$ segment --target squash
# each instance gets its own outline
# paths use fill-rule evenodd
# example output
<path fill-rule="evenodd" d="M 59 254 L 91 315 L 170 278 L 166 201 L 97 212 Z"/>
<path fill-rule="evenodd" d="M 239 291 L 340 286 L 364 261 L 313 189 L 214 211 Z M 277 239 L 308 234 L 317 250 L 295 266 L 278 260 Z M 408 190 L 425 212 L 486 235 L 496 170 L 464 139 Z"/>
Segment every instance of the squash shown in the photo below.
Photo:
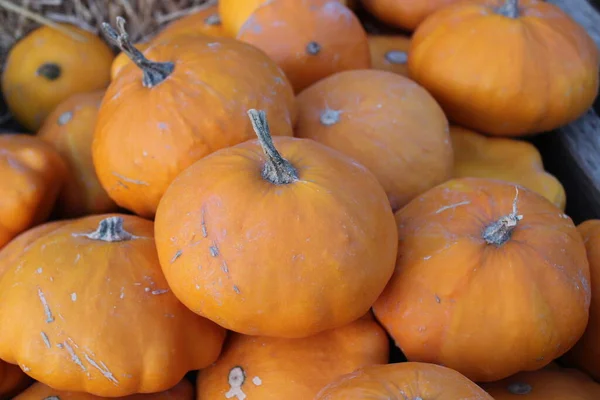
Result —
<path fill-rule="evenodd" d="M 436 185 L 450 179 L 453 165 L 453 152 L 448 131 L 448 122 L 441 108 L 429 93 L 410 79 L 386 71 L 372 70 L 356 70 L 338 73 L 322 80 L 299 94 L 297 100 L 299 115 L 295 133 L 297 137 L 312 139 L 335 149 L 351 157 L 365 166 L 376 176 L 386 191 L 393 210 L 399 209 L 415 197 Z"/>
<path fill-rule="evenodd" d="M 495 400 L 473 382 L 454 370 L 438 365 L 414 362 L 404 362 L 391 364 L 367 366 L 338 378 L 322 389 L 314 400 L 386 400 L 427 400 L 431 399 L 440 400 Z"/>
<path fill-rule="evenodd" d="M 550 370 L 546 369 L 530 372 L 523 372 L 497 382 L 483 384 L 482 387 L 496 400 L 510 400 L 514 399 L 533 400 L 596 400 L 600 399 L 600 384 L 593 381 L 590 377 L 579 371 L 572 369 L 561 368 Z"/>
<path fill-rule="evenodd" d="M 16 394 L 17 394 L 31 384 L 31 380 L 17 365 L 9 364 L 1 360 L 0 361 L 0 400 L 5 400 L 14 399 Z M 0 263 L 0 269 L 2 266 Z"/>
<path fill-rule="evenodd" d="M 369 34 L 368 40 L 371 56 L 372 68 L 396 73 L 405 76 L 409 77 L 408 68 L 408 53 L 410 46 L 410 37 L 403 35 L 393 35 Z"/>
<path fill-rule="evenodd" d="M 524 186 L 542 195 L 552 202 L 555 206 L 564 211 L 566 204 L 566 197 L 565 190 L 558 179 L 544 170 L 542 158 L 535 146 L 528 142 L 506 138 L 488 137 L 470 130 L 457 126 L 450 126 L 450 134 L 454 151 L 454 169 L 453 176 L 457 178 L 466 177 L 492 178 L 506 181 Z"/>
<path fill-rule="evenodd" d="M 413 31 L 430 15 L 442 8 L 460 0 L 422 0 L 414 1 L 392 0 L 361 0 L 364 8 L 378 19 L 389 25 L 409 31 Z"/>
<path fill-rule="evenodd" d="M 392 211 L 384 191 L 374 175 L 353 160 L 312 140 L 271 136 L 264 111 L 249 110 L 249 115 L 259 140 L 246 142 L 214 153 L 184 170 L 170 185 L 160 202 L 155 219 L 156 241 L 160 262 L 169 285 L 178 299 L 193 311 L 228 329 L 242 334 L 286 338 L 302 338 L 345 325 L 363 316 L 379 295 L 393 272 L 397 246 L 397 234 Z"/>
<path fill-rule="evenodd" d="M 170 291 L 160 269 L 153 238 L 153 223 L 136 216 L 117 214 L 106 214 L 81 218 L 62 225 L 29 243 L 19 258 L 6 267 L 0 282 L 0 326 L 7 327 L 0 336 L 0 358 L 19 366 L 31 377 L 57 390 L 83 392 L 105 397 L 117 397 L 140 393 L 152 393 L 166 390 L 177 384 L 188 371 L 206 367 L 218 358 L 225 336 L 225 330 L 186 309 Z"/>
<path fill-rule="evenodd" d="M 61 190 L 68 177 L 66 164 L 54 148 L 40 139 L 26 134 L 6 134 L 0 136 L 0 249 L 21 232 L 45 221 L 50 215 Z"/>
<path fill-rule="evenodd" d="M 396 214 L 400 242 L 395 274 L 373 307 L 376 316 L 409 360 L 437 363 L 456 370 L 475 382 L 487 382 L 503 379 L 518 372 L 540 369 L 569 350 L 582 335 L 588 322 L 590 302 L 590 272 L 583 241 L 571 219 L 544 197 L 525 188 L 502 181 L 478 178 L 462 178 L 451 180 L 430 190 L 412 201 Z"/>
<path fill-rule="evenodd" d="M 539 0 L 476 0 L 448 6 L 432 15 L 417 29 L 412 38 L 408 65 L 410 76 L 426 88 L 440 103 L 453 123 L 484 133 L 501 136 L 523 136 L 552 130 L 579 118 L 592 104 L 598 92 L 599 49 L 587 32 L 556 5 Z"/>
<path fill-rule="evenodd" d="M 595 380 L 600 381 L 600 219 L 586 220 L 577 227 L 583 238 L 586 247 L 588 259 L 590 264 L 591 282 L 591 289 L 592 293 L 591 297 L 590 318 L 585 332 L 576 345 L 567 353 L 563 359 L 565 363 L 580 369 L 592 376 Z"/>
<path fill-rule="evenodd" d="M 36 135 L 52 145 L 61 155 L 68 165 L 70 175 L 59 197 L 57 206 L 60 215 L 64 217 L 73 217 L 91 214 L 98 214 L 116 211 L 117 207 L 100 184 L 95 171 L 92 156 L 92 144 L 99 106 L 104 95 L 104 91 L 75 94 L 59 104 L 57 108 L 50 114 Z"/>
<path fill-rule="evenodd" d="M 310 0 L 278 0 L 263 5 L 254 11 L 240 29 L 237 35 L 237 39 L 255 46 L 262 50 L 278 63 L 290 81 L 295 91 L 299 92 L 314 83 L 339 71 L 371 68 L 371 62 L 367 35 L 358 18 L 344 5 L 336 1 Z"/>
<path fill-rule="evenodd" d="M 131 45 L 124 27 L 125 19 L 118 17 L 118 33 L 105 23 L 106 34 L 136 61 L 137 67 L 125 68 L 109 86 L 99 110 L 92 148 L 93 162 L 100 182 L 109 195 L 118 205 L 144 217 L 152 218 L 161 197 L 173 178 L 192 163 L 216 150 L 249 140 L 254 134 L 245 113 L 250 107 L 262 107 L 268 112 L 277 135 L 291 136 L 296 116 L 293 91 L 283 72 L 259 49 L 232 39 L 200 36 L 179 36 L 163 40 L 153 45 L 142 54 Z"/>
<path fill-rule="evenodd" d="M 111 65 L 111 81 L 114 80 L 124 67 L 133 64 L 131 60 L 126 52 L 121 51 L 114 59 Z M 134 44 L 135 48 L 142 52 L 146 50 L 153 43 L 149 42 L 140 42 Z"/>
<path fill-rule="evenodd" d="M 15 44 L 9 52 L 2 75 L 1 84 L 6 103 L 15 119 L 28 130 L 37 131 L 48 114 L 61 102 L 73 94 L 103 89 L 108 85 L 110 78 L 110 70 L 114 55 L 111 49 L 96 35 L 69 24 L 59 24 L 65 29 L 71 32 L 73 37 L 46 25 L 37 28 Z"/>
<path fill-rule="evenodd" d="M 302 400 L 313 399 L 321 388 L 339 376 L 348 373 L 367 365 L 388 363 L 389 343 L 385 332 L 373 318 L 370 311 L 365 317 L 342 327 L 324 332 L 307 338 L 295 339 L 284 339 L 250 336 L 232 333 L 219 360 L 211 366 L 199 372 L 197 378 L 197 399 L 207 399 L 242 398 L 268 400 Z"/>
<path fill-rule="evenodd" d="M 14 400 L 99 400 L 104 398 L 81 392 L 67 392 L 53 389 L 48 386 L 38 382 L 33 385 L 19 395 L 14 398 Z M 134 394 L 129 396 L 114 398 L 116 400 L 120 399 L 123 400 L 190 400 L 194 399 L 194 389 L 192 384 L 188 380 L 184 379 L 171 389 L 162 392 L 147 394 Z"/>
<path fill-rule="evenodd" d="M 218 13 L 218 4 L 213 4 L 199 11 L 186 15 L 172 22 L 162 29 L 158 33 L 151 41 L 156 42 L 168 37 L 173 37 L 179 35 L 205 35 L 213 37 L 230 37 L 225 31 L 222 24 L 221 19 Z"/>

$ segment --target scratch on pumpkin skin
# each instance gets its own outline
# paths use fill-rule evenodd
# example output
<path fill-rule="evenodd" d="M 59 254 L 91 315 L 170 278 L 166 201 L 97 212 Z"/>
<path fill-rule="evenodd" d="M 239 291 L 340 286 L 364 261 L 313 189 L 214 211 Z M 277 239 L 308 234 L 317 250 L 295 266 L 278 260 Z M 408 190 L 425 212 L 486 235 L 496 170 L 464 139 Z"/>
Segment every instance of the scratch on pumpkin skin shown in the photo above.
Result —
<path fill-rule="evenodd" d="M 42 292 L 41 288 L 38 288 L 38 295 L 43 306 L 45 315 L 46 317 L 46 322 L 49 323 L 54 322 L 54 318 L 52 314 L 51 310 L 43 292 Z"/>
<path fill-rule="evenodd" d="M 202 235 L 205 239 L 208 235 L 205 218 L 205 209 L 203 208 L 201 212 L 201 225 Z"/>
<path fill-rule="evenodd" d="M 219 256 L 219 250 L 217 246 L 217 243 L 213 242 L 213 246 L 212 244 L 209 248 L 210 253 L 212 257 L 216 257 Z"/>
<path fill-rule="evenodd" d="M 435 298 L 436 302 L 439 304 L 441 303 L 441 299 L 436 293 Z"/>
<path fill-rule="evenodd" d="M 229 371 L 228 380 L 230 387 L 229 391 L 224 394 L 227 399 L 235 398 L 234 397 L 238 400 L 245 400 L 247 396 L 241 388 L 245 381 L 246 377 L 244 370 L 240 367 L 236 366 Z"/>
<path fill-rule="evenodd" d="M 126 177 L 113 171 L 112 174 L 116 177 L 126 182 L 134 184 L 139 185 L 149 186 L 149 183 L 147 182 Z"/>
<path fill-rule="evenodd" d="M 240 294 L 240 289 L 235 285 L 234 284 L 233 289 L 236 294 Z"/>
<path fill-rule="evenodd" d="M 51 348 L 51 344 L 48 337 L 46 333 L 42 331 L 43 332 L 40 332 L 42 339 L 47 348 Z"/>
<path fill-rule="evenodd" d="M 457 207 L 470 204 L 470 201 L 464 201 L 457 203 L 442 207 L 435 212 L 435 214 L 438 214 L 442 212 L 447 210 L 456 208 Z"/>
<path fill-rule="evenodd" d="M 151 294 L 154 295 L 159 295 L 169 292 L 169 289 L 158 289 L 160 290 L 155 290 L 151 291 Z"/>
<path fill-rule="evenodd" d="M 224 273 L 228 274 L 229 272 L 228 266 L 225 260 L 224 262 L 223 260 L 221 268 L 222 269 Z"/>
<path fill-rule="evenodd" d="M 177 250 L 173 257 L 172 258 L 170 262 L 173 263 L 182 255 L 182 250 Z"/>
<path fill-rule="evenodd" d="M 99 370 L 105 378 L 117 385 L 119 384 L 119 382 L 114 376 L 112 373 L 102 361 L 97 362 L 90 357 L 89 355 L 85 354 L 84 356 L 87 362 L 95 368 Z"/>
<path fill-rule="evenodd" d="M 70 344 L 65 341 L 63 344 L 64 348 L 66 349 L 70 356 L 72 361 L 78 366 L 80 367 L 80 368 L 83 372 L 87 372 L 87 369 L 73 349 Z"/>

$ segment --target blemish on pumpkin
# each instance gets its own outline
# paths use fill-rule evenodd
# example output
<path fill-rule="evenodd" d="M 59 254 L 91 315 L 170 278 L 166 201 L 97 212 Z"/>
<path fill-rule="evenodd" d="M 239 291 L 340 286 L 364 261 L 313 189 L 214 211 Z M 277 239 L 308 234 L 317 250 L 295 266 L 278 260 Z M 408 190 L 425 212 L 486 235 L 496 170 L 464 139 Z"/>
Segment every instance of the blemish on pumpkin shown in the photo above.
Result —
<path fill-rule="evenodd" d="M 205 209 L 202 209 L 201 216 L 201 227 L 202 235 L 205 239 L 208 235 L 205 219 Z"/>
<path fill-rule="evenodd" d="M 121 287 L 120 292 L 120 296 L 119 294 L 120 299 L 124 299 L 125 295 L 124 291 L 124 287 Z"/>
<path fill-rule="evenodd" d="M 65 342 L 63 344 L 64 347 L 67 351 L 70 356 L 72 361 L 78 366 L 80 367 L 80 368 L 83 372 L 87 372 L 87 369 L 73 349 L 69 343 Z"/>
<path fill-rule="evenodd" d="M 242 390 L 242 386 L 244 383 L 246 378 L 245 371 L 241 367 L 237 366 L 231 369 L 228 376 L 228 382 L 230 386 L 230 390 L 224 394 L 227 399 L 235 398 L 234 397 L 238 400 L 245 400 L 247 396 Z"/>
<path fill-rule="evenodd" d="M 252 380 L 253 384 L 257 386 L 263 385 L 262 384 L 262 380 L 257 376 L 255 376 Z"/>
<path fill-rule="evenodd" d="M 219 15 L 220 14 L 213 14 L 204 19 L 204 23 L 207 25 L 220 25 L 221 23 L 221 19 Z"/>
<path fill-rule="evenodd" d="M 71 111 L 68 111 L 63 113 L 58 117 L 58 121 L 57 121 L 59 126 L 62 126 L 66 124 L 72 120 L 73 114 Z"/>
<path fill-rule="evenodd" d="M 164 294 L 170 291 L 168 290 L 170 289 L 160 289 L 158 290 L 154 290 L 150 293 L 153 295 L 159 295 Z"/>
<path fill-rule="evenodd" d="M 20 365 L 21 370 L 26 373 L 30 371 L 31 369 L 28 367 L 24 365 Z"/>
<path fill-rule="evenodd" d="M 49 339 L 46 333 L 42 331 L 43 332 L 40 332 L 42 339 L 47 348 L 51 348 L 51 344 Z"/>
<path fill-rule="evenodd" d="M 213 245 L 209 247 L 209 250 L 212 257 L 217 257 L 219 255 L 219 251 L 217 246 L 216 243 L 213 243 Z"/>
<path fill-rule="evenodd" d="M 46 322 L 49 323 L 54 322 L 54 318 L 52 314 L 51 310 L 43 292 L 42 292 L 41 288 L 38 288 L 38 296 L 42 304 L 46 318 Z"/>
<path fill-rule="evenodd" d="M 72 301 L 75 302 L 77 299 L 77 295 L 74 291 L 70 296 Z"/>
<path fill-rule="evenodd" d="M 234 284 L 233 289 L 236 294 L 240 294 L 240 289 L 235 285 Z"/>
<path fill-rule="evenodd" d="M 126 182 L 134 184 L 139 185 L 149 186 L 149 183 L 147 182 L 126 177 L 113 171 L 112 174 L 116 177 Z"/>
<path fill-rule="evenodd" d="M 432 256 L 427 256 L 423 257 L 423 260 L 428 260 L 432 258 Z"/>
<path fill-rule="evenodd" d="M 174 263 L 182 254 L 182 250 L 177 250 L 176 252 L 170 261 L 172 263 Z"/>
<path fill-rule="evenodd" d="M 320 123 L 326 126 L 330 126 L 335 124 L 339 122 L 340 120 L 341 111 L 331 110 L 333 109 L 326 108 L 320 115 Z"/>
<path fill-rule="evenodd" d="M 100 371 L 103 376 L 107 379 L 112 382 L 116 385 L 118 385 L 118 380 L 114 377 L 112 373 L 102 361 L 98 363 L 86 354 L 84 356 L 87 362 L 95 368 Z"/>
<path fill-rule="evenodd" d="M 441 303 L 441 299 L 436 293 L 435 298 L 436 302 L 439 304 Z"/>
<path fill-rule="evenodd" d="M 438 214 L 442 212 L 447 210 L 456 208 L 457 207 L 470 204 L 470 201 L 463 201 L 461 202 L 442 207 L 435 212 L 435 214 Z"/>
<path fill-rule="evenodd" d="M 227 274 L 229 273 L 228 266 L 226 262 L 227 261 L 223 261 L 221 267 L 222 271 Z"/>
<path fill-rule="evenodd" d="M 41 274 L 43 271 L 43 270 L 41 267 L 37 269 L 36 272 L 37 274 Z"/>
<path fill-rule="evenodd" d="M 508 385 L 507 389 L 511 394 L 520 395 L 528 394 L 533 390 L 532 386 L 526 383 L 520 382 L 515 382 Z"/>

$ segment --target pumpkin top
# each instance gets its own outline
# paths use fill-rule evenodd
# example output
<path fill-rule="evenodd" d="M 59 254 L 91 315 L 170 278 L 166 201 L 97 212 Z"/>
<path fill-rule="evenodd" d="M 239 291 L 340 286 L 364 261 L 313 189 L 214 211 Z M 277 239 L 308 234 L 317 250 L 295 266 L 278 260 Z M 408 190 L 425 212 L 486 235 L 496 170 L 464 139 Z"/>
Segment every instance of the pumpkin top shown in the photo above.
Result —
<path fill-rule="evenodd" d="M 514 19 L 518 18 L 520 14 L 519 13 L 518 0 L 505 0 L 505 3 L 501 6 L 496 9 L 496 12 L 500 15 L 504 16 L 508 18 Z"/>
<path fill-rule="evenodd" d="M 123 228 L 123 218 L 119 216 L 111 216 L 100 221 L 96 230 L 90 233 L 73 234 L 79 236 L 84 236 L 90 239 L 108 242 L 119 242 L 133 239 L 135 237 Z"/>
<path fill-rule="evenodd" d="M 482 237 L 489 244 L 493 244 L 499 246 L 503 244 L 509 240 L 513 231 L 517 225 L 517 224 L 523 217 L 522 215 L 518 215 L 517 206 L 519 191 L 517 186 L 515 186 L 516 194 L 514 199 L 511 213 L 498 219 L 498 220 L 487 226 L 483 232 Z"/>

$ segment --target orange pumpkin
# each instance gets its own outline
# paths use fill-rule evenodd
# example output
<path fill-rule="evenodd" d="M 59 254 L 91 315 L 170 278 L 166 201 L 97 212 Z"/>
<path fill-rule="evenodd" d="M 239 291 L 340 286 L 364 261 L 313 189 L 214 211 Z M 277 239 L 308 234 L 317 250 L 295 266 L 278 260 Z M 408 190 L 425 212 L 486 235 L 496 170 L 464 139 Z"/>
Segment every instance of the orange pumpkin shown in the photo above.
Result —
<path fill-rule="evenodd" d="M 0 280 L 0 326 L 13 326 L 0 334 L 0 358 L 18 365 L 31 377 L 57 390 L 83 392 L 106 397 L 115 397 L 141 393 L 153 393 L 169 389 L 178 383 L 187 371 L 206 367 L 218 358 L 226 332 L 213 323 L 194 314 L 182 305 L 170 291 L 160 269 L 153 238 L 153 222 L 134 216 L 116 214 L 90 216 L 66 223 L 31 242 L 17 259 L 7 266 Z"/>
<path fill-rule="evenodd" d="M 409 76 L 408 71 L 408 53 L 410 46 L 410 37 L 402 35 L 376 35 L 372 34 L 368 36 L 368 42 L 371 54 L 372 68 L 396 73 L 405 76 Z"/>
<path fill-rule="evenodd" d="M 141 216 L 152 218 L 161 197 L 173 178 L 192 163 L 216 150 L 249 140 L 254 134 L 245 113 L 250 107 L 264 107 L 268 112 L 278 135 L 291 136 L 295 115 L 293 90 L 282 71 L 262 51 L 233 39 L 195 36 L 178 36 L 153 45 L 142 54 L 131 45 L 124 28 L 125 20 L 118 17 L 119 34 L 106 24 L 107 33 L 138 64 L 122 71 L 108 88 L 98 114 L 92 150 L 95 169 L 102 186 L 117 204 Z"/>
<path fill-rule="evenodd" d="M 110 48 L 96 35 L 68 24 L 60 24 L 63 28 L 72 33 L 72 37 L 49 26 L 39 27 L 18 42 L 9 52 L 2 75 L 2 90 L 7 104 L 14 118 L 23 126 L 32 131 L 38 130 L 47 115 L 61 102 L 73 94 L 101 89 L 108 85 L 110 78 L 110 70 L 114 55 Z"/>
<path fill-rule="evenodd" d="M 199 372 L 197 380 L 197 399 L 208 399 L 242 398 L 268 400 L 302 400 L 313 399 L 320 389 L 338 376 L 348 373 L 366 365 L 387 363 L 389 354 L 389 342 L 386 334 L 369 312 L 366 316 L 345 326 L 327 331 L 307 338 L 295 339 L 282 339 L 241 335 L 236 333 L 231 334 L 219 360 L 210 367 Z"/>
<path fill-rule="evenodd" d="M 82 392 L 67 392 L 53 389 L 48 386 L 41 383 L 36 383 L 30 387 L 19 395 L 14 398 L 14 400 L 98 400 L 106 398 Z M 193 386 L 189 381 L 184 379 L 171 389 L 161 392 L 149 394 L 136 394 L 123 397 L 113 398 L 116 400 L 120 399 L 125 400 L 190 400 L 194 399 L 194 390 Z"/>
<path fill-rule="evenodd" d="M 50 215 L 60 191 L 67 179 L 67 167 L 58 152 L 50 145 L 35 137 L 24 134 L 2 134 L 0 140 L 0 249 L 20 233 L 32 227 L 45 221 Z"/>
<path fill-rule="evenodd" d="M 122 51 L 115 57 L 111 65 L 111 80 L 114 80 L 116 77 L 124 68 L 126 66 L 133 64 L 127 53 Z M 146 50 L 153 43 L 149 42 L 142 42 L 134 44 L 135 48 L 142 52 Z"/>
<path fill-rule="evenodd" d="M 9 364 L 1 360 L 0 361 L 0 400 L 14 399 L 17 394 L 23 390 L 29 385 L 31 384 L 31 380 L 17 365 Z M 0 263 L 0 269 L 2 266 Z"/>
<path fill-rule="evenodd" d="M 441 104 L 451 121 L 468 128 L 493 135 L 516 136 L 549 131 L 578 118 L 592 105 L 598 91 L 599 50 L 587 32 L 556 5 L 539 0 L 476 0 L 468 2 L 461 2 L 444 8 L 428 18 L 417 30 L 412 38 L 408 65 L 410 76 L 429 90 Z"/>
<path fill-rule="evenodd" d="M 582 236 L 586 246 L 587 254 L 590 265 L 591 280 L 592 286 L 592 301 L 590 309 L 590 318 L 585 332 L 577 344 L 566 354 L 564 358 L 567 363 L 580 369 L 588 373 L 595 379 L 600 381 L 600 220 L 589 220 L 579 224 L 578 229 Z"/>
<path fill-rule="evenodd" d="M 268 3 L 255 10 L 239 30 L 237 38 L 263 50 L 282 68 L 297 93 L 321 79 L 340 71 L 357 69 L 370 68 L 371 64 L 367 35 L 358 18 L 346 6 L 336 1 L 312 0 L 276 0 Z"/>
<path fill-rule="evenodd" d="M 176 178 L 160 201 L 155 220 L 157 247 L 162 268 L 173 292 L 188 308 L 226 328 L 242 334 L 289 338 L 300 338 L 345 325 L 364 315 L 381 292 L 393 272 L 397 246 L 397 234 L 391 209 L 383 188 L 368 170 L 351 159 L 312 140 L 279 137 L 271 139 L 265 113 L 249 110 L 259 141 L 249 141 L 215 153 L 193 164 Z"/>
<path fill-rule="evenodd" d="M 457 178 L 466 177 L 492 178 L 506 181 L 524 186 L 544 196 L 560 209 L 564 211 L 566 204 L 566 196 L 565 191 L 561 183 L 556 177 L 545 171 L 541 155 L 534 145 L 525 141 L 506 138 L 490 137 L 456 126 L 450 126 L 450 134 L 454 151 L 454 169 L 453 176 Z"/>
<path fill-rule="evenodd" d="M 179 35 L 205 35 L 213 37 L 228 37 L 229 35 L 225 33 L 218 11 L 218 4 L 213 4 L 203 10 L 189 14 L 172 22 L 162 29 L 152 40 L 154 42 Z"/>
<path fill-rule="evenodd" d="M 445 367 L 432 364 L 413 362 L 404 362 L 392 364 L 368 366 L 338 378 L 322 389 L 314 400 L 386 400 L 415 400 L 419 399 L 452 400 L 495 400 L 474 383 L 456 371 Z"/>
<path fill-rule="evenodd" d="M 340 151 L 358 161 L 374 173 L 386 191 L 393 210 L 399 209 L 413 198 L 434 186 L 450 179 L 453 165 L 453 153 L 448 132 L 448 122 L 441 108 L 429 93 L 410 79 L 386 71 L 370 70 L 344 71 L 322 80 L 304 91 L 297 98 L 299 116 L 295 134 L 299 137 L 312 139 Z"/>
<path fill-rule="evenodd" d="M 532 400 L 596 400 L 600 399 L 600 384 L 595 382 L 588 376 L 574 369 L 568 369 L 561 368 L 557 369 L 544 369 L 532 372 L 523 372 L 497 382 L 485 384 L 481 386 L 496 400 L 511 400 L 515 399 Z"/>
<path fill-rule="evenodd" d="M 117 207 L 100 184 L 95 171 L 92 156 L 92 144 L 98 111 L 101 102 L 104 95 L 104 90 L 73 95 L 59 105 L 48 117 L 38 132 L 37 136 L 55 147 L 67 163 L 71 175 L 67 180 L 64 188 L 58 200 L 58 204 L 60 215 L 70 217 L 116 211 Z"/>
<path fill-rule="evenodd" d="M 569 350 L 584 332 L 587 323 L 590 300 L 589 268 L 583 241 L 571 219 L 546 199 L 528 189 L 497 180 L 474 178 L 462 178 L 449 181 L 430 190 L 396 213 L 400 244 L 395 273 L 382 295 L 374 304 L 374 313 L 409 360 L 430 362 L 447 366 L 478 382 L 499 380 L 521 371 L 540 369 Z"/>
<path fill-rule="evenodd" d="M 450 4 L 457 2 L 459 0 L 420 0 L 416 1 L 388 0 L 361 0 L 364 8 L 380 20 L 392 26 L 411 31 L 416 29 L 429 15 Z"/>

